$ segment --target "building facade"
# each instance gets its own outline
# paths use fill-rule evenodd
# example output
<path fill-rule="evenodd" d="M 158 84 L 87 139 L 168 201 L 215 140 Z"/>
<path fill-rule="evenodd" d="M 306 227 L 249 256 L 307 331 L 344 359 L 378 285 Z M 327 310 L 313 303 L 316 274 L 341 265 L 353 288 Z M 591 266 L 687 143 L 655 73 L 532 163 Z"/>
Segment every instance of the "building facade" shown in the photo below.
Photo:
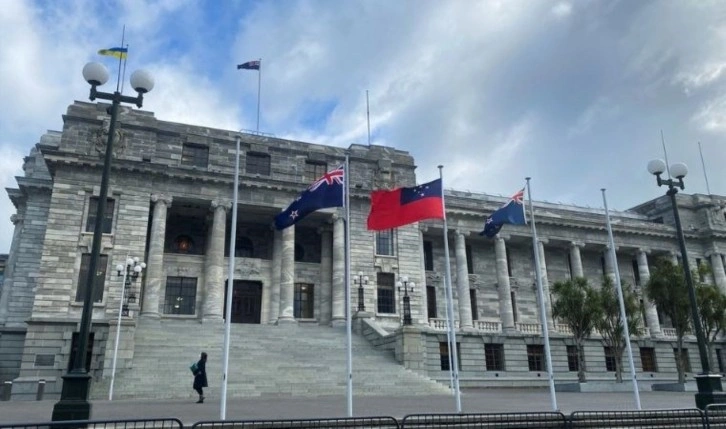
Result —
<path fill-rule="evenodd" d="M 494 240 L 478 236 L 487 215 L 502 205 L 506 198 L 451 190 L 445 190 L 450 256 L 445 256 L 443 223 L 431 220 L 376 234 L 365 228 L 371 190 L 416 184 L 416 166 L 411 154 L 390 147 L 353 145 L 346 149 L 286 140 L 263 135 L 242 134 L 238 214 L 234 245 L 230 246 L 232 190 L 234 178 L 236 132 L 159 121 L 149 112 L 120 108 L 99 268 L 93 290 L 92 336 L 87 365 L 96 380 L 109 376 L 119 308 L 123 307 L 120 368 L 133 368 L 134 333 L 140 321 L 173 320 L 193 324 L 222 323 L 231 246 L 235 257 L 231 322 L 242 324 L 315 324 L 335 327 L 345 324 L 345 229 L 340 209 L 326 209 L 312 214 L 293 227 L 276 232 L 271 219 L 311 182 L 350 156 L 351 304 L 358 332 L 380 349 L 390 349 L 404 366 L 436 380 L 447 381 L 445 264 L 450 263 L 462 386 L 535 385 L 547 382 L 537 297 L 530 227 L 507 225 Z M 62 132 L 45 133 L 24 161 L 24 174 L 7 193 L 18 211 L 12 218 L 15 228 L 0 296 L 0 381 L 13 380 L 18 386 L 41 378 L 60 381 L 72 358 L 82 308 L 109 118 L 104 104 L 76 102 L 67 109 Z M 552 318 L 550 284 L 582 275 L 595 284 L 615 271 L 607 256 L 608 242 L 603 210 L 535 201 L 539 253 L 555 378 L 576 381 L 577 358 L 567 328 Z M 669 199 L 663 196 L 623 212 L 611 212 L 620 274 L 640 295 L 650 269 L 657 257 L 680 258 Z M 711 272 L 703 279 L 726 292 L 726 196 L 677 194 L 692 264 L 707 263 Z M 636 366 L 646 380 L 675 380 L 675 332 L 650 301 L 642 297 L 643 335 L 632 337 Z M 613 359 L 597 334 L 586 343 L 588 378 L 612 380 Z M 114 267 L 131 256 L 146 262 L 146 269 L 121 302 L 122 285 Z M 691 375 L 700 371 L 696 342 L 690 335 L 686 340 Z M 402 297 L 410 297 L 413 326 L 402 329 Z M 714 347 L 713 369 L 723 372 L 722 343 Z M 404 276 L 409 279 L 402 289 L 396 285 Z"/>

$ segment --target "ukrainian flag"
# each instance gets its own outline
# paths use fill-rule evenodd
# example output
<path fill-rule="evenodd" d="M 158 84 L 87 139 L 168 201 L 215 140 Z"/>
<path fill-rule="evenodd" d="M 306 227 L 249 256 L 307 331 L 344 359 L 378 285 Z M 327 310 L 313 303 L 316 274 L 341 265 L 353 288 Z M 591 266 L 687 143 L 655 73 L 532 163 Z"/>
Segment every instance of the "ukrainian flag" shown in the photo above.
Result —
<path fill-rule="evenodd" d="M 115 48 L 106 49 L 102 49 L 98 51 L 98 55 L 110 56 L 121 59 L 126 59 L 127 57 L 127 48 L 119 47 L 113 47 Z"/>

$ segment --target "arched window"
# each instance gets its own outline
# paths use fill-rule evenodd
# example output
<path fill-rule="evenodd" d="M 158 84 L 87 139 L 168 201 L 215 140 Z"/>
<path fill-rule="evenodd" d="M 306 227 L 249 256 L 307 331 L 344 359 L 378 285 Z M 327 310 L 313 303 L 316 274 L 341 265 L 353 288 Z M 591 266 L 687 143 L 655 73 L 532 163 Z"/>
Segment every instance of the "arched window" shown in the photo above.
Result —
<path fill-rule="evenodd" d="M 187 235 L 178 235 L 174 241 L 174 245 L 173 249 L 174 253 L 185 253 L 183 254 L 190 253 L 194 248 L 194 243 L 191 237 Z"/>
<path fill-rule="evenodd" d="M 235 245 L 235 257 L 241 257 L 252 258 L 254 254 L 254 246 L 252 240 L 245 236 L 241 236 L 237 238 Z"/>

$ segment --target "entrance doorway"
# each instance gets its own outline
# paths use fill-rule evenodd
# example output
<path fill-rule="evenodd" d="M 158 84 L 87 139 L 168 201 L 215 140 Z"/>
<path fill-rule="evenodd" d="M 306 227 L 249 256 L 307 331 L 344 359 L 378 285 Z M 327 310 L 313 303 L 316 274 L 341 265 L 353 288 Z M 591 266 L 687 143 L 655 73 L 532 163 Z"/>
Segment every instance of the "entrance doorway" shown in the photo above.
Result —
<path fill-rule="evenodd" d="M 240 323 L 259 324 L 261 317 L 262 283 L 258 281 L 234 280 L 233 285 L 231 312 L 231 323 Z M 228 288 L 226 285 L 224 301 L 226 306 L 227 292 Z"/>

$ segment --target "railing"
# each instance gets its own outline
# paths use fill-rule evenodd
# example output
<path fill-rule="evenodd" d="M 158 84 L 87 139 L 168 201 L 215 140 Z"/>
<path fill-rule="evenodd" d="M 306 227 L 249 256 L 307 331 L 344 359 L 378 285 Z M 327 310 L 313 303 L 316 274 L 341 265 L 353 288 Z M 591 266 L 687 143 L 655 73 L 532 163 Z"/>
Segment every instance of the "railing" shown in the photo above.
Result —
<path fill-rule="evenodd" d="M 122 420 L 82 420 L 60 421 L 33 423 L 0 423 L 0 429 L 60 429 L 83 428 L 114 429 L 183 429 L 183 425 L 181 421 L 175 418 L 161 418 L 159 419 L 144 419 Z"/>
<path fill-rule="evenodd" d="M 653 410 L 631 411 L 578 411 L 571 414 L 569 418 L 569 428 L 573 429 L 584 428 L 682 428 L 703 428 L 708 427 L 702 412 L 697 409 L 676 409 L 672 410 Z"/>
<path fill-rule="evenodd" d="M 569 325 L 563 324 L 555 324 L 555 331 L 559 333 L 570 335 L 572 335 L 572 331 Z"/>
<path fill-rule="evenodd" d="M 501 323 L 494 321 L 489 321 L 473 320 L 473 326 L 476 330 L 486 332 L 501 332 Z"/>
<path fill-rule="evenodd" d="M 661 332 L 664 337 L 673 338 L 677 338 L 676 329 L 672 328 L 661 328 Z"/>
<path fill-rule="evenodd" d="M 560 412 L 524 412 L 522 413 L 497 413 L 475 414 L 425 414 L 407 415 L 401 422 L 401 428 L 534 428 L 557 429 L 565 429 L 567 424 L 566 417 Z"/>
<path fill-rule="evenodd" d="M 192 426 L 192 429 L 276 429 L 299 428 L 333 429 L 334 428 L 384 428 L 397 429 L 400 427 L 398 421 L 392 417 L 358 417 L 354 418 L 332 418 L 310 419 L 272 420 L 246 420 L 204 421 L 196 423 Z"/>
<path fill-rule="evenodd" d="M 433 329 L 437 330 L 446 331 L 448 328 L 448 324 L 446 319 L 434 318 L 430 318 L 429 321 L 429 326 Z M 458 329 L 460 325 L 458 320 L 455 320 L 454 326 L 457 330 Z"/>
<path fill-rule="evenodd" d="M 530 333 L 537 334 L 541 333 L 541 325 L 538 323 L 515 323 L 515 326 L 517 330 L 523 333 Z"/>

